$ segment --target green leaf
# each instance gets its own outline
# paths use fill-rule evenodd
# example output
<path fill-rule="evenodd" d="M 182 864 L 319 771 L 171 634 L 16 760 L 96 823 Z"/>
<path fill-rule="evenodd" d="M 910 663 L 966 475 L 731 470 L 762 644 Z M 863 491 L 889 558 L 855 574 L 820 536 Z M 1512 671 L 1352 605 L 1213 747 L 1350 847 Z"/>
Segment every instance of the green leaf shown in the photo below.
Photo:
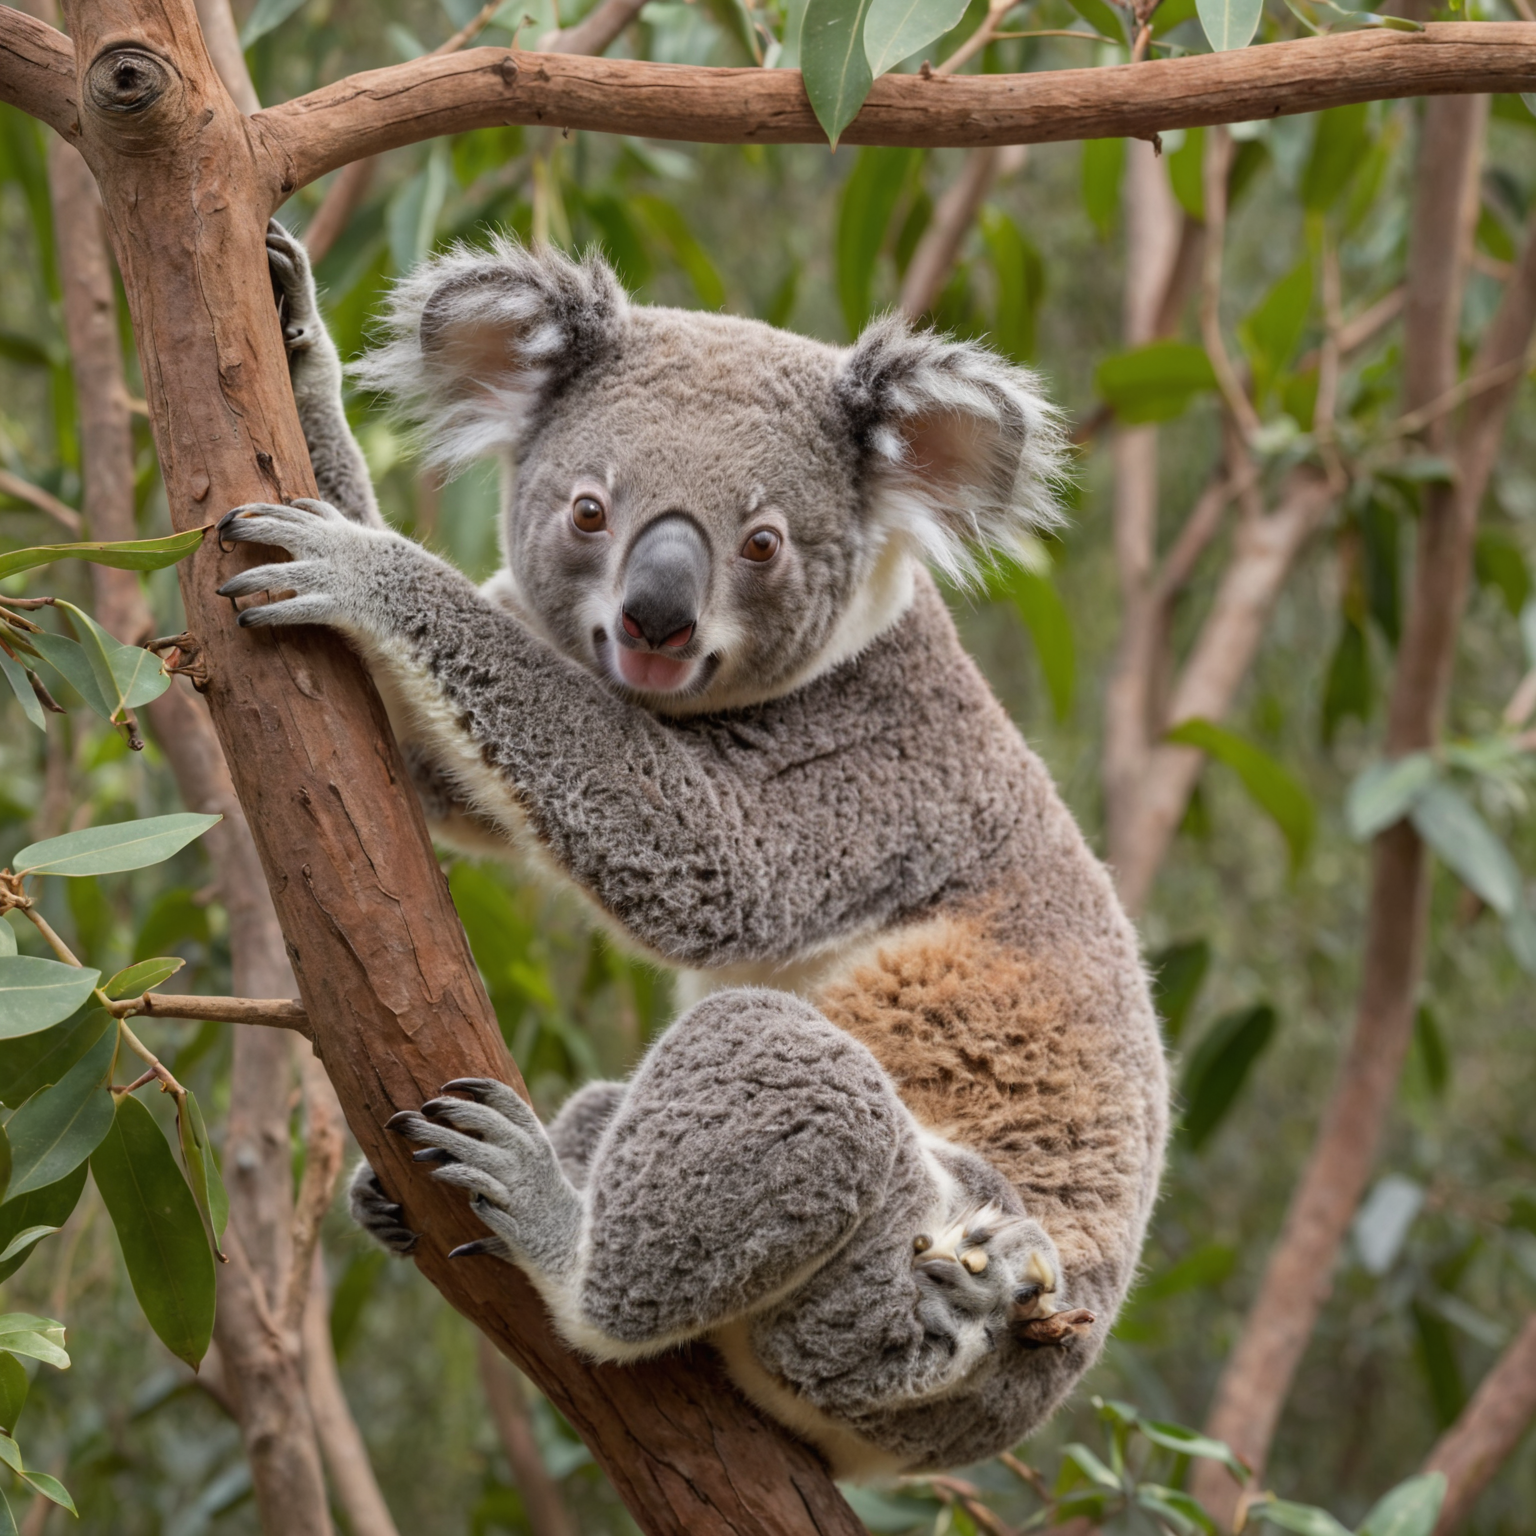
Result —
<path fill-rule="evenodd" d="M 0 1353 L 0 1429 L 8 1435 L 13 1434 L 28 1392 L 30 1383 L 28 1374 L 17 1358 L 7 1353 Z"/>
<path fill-rule="evenodd" d="M 1125 158 L 1125 139 L 1090 139 L 1083 144 L 1081 168 L 1081 193 L 1084 210 L 1102 240 L 1107 240 L 1111 233 L 1119 210 Z"/>
<path fill-rule="evenodd" d="M 0 1040 L 33 1034 L 69 1017 L 85 1002 L 100 979 L 98 971 L 72 966 L 38 957 L 8 955 L 0 957 Z"/>
<path fill-rule="evenodd" d="M 1186 1105 L 1181 1124 L 1182 1134 L 1192 1150 L 1198 1150 L 1217 1129 L 1235 1101 L 1251 1069 L 1272 1038 L 1278 1020 L 1274 1009 L 1266 1003 L 1224 1015 L 1204 1034 L 1187 1061 L 1180 1084 L 1180 1094 Z"/>
<path fill-rule="evenodd" d="M 89 657 L 81 643 L 66 636 L 41 631 L 28 637 L 38 653 L 79 696 L 89 709 L 105 719 L 111 720 L 113 707 L 101 690 Z"/>
<path fill-rule="evenodd" d="M 49 1474 L 28 1469 L 21 1474 L 25 1483 L 38 1493 L 78 1517 L 78 1513 L 69 1494 L 60 1481 Z"/>
<path fill-rule="evenodd" d="M 960 22 L 969 0 L 870 0 L 864 28 L 864 44 L 867 61 L 873 78 L 878 78 L 909 57 L 915 55 Z"/>
<path fill-rule="evenodd" d="M 1410 1308 L 1416 1339 L 1416 1354 L 1428 1386 L 1438 1427 L 1442 1432 L 1455 1422 L 1466 1405 L 1467 1395 L 1451 1327 L 1441 1315 L 1416 1300 Z"/>
<path fill-rule="evenodd" d="M 629 199 L 630 206 L 641 214 L 657 236 L 669 247 L 674 258 L 687 276 L 702 307 L 709 310 L 722 310 L 726 304 L 726 290 L 718 269 L 693 232 L 686 218 L 675 205 L 660 197 L 650 194 L 632 194 Z"/>
<path fill-rule="evenodd" d="M 0 914 L 0 957 L 15 955 L 18 951 L 14 930 L 8 921 L 4 920 L 3 914 Z"/>
<path fill-rule="evenodd" d="M 1507 917 L 1504 924 L 1506 942 L 1517 963 L 1529 974 L 1536 975 L 1536 918 L 1527 907 L 1520 906 Z"/>
<path fill-rule="evenodd" d="M 1065 605 L 1050 578 L 1011 562 L 998 566 L 988 585 L 995 594 L 1011 602 L 1030 633 L 1057 719 L 1064 720 L 1070 715 L 1075 683 L 1075 652 L 1071 622 Z"/>
<path fill-rule="evenodd" d="M 1189 1494 L 1151 1484 L 1140 1484 L 1136 1492 L 1136 1502 L 1139 1507 L 1151 1513 L 1181 1536 L 1193 1536 L 1200 1531 L 1215 1535 L 1217 1528 L 1214 1521 L 1199 1503 Z"/>
<path fill-rule="evenodd" d="M 1249 1476 L 1247 1469 L 1225 1442 L 1206 1436 L 1184 1426 L 1164 1421 L 1152 1421 L 1143 1419 L 1140 1424 L 1141 1433 L 1152 1443 L 1183 1455 L 1218 1461 L 1229 1470 L 1239 1482 L 1245 1482 Z"/>
<path fill-rule="evenodd" d="M 1364 723 L 1369 720 L 1374 702 L 1369 647 L 1365 631 L 1357 624 L 1346 618 L 1330 662 L 1324 689 L 1320 733 L 1324 746 L 1331 746 L 1339 723 L 1352 716 Z"/>
<path fill-rule="evenodd" d="M 1089 25 L 1097 34 L 1114 43 L 1124 46 L 1129 42 L 1124 12 L 1106 0 L 1070 0 L 1072 7 Z"/>
<path fill-rule="evenodd" d="M 21 849 L 11 863 L 17 873 L 81 876 L 115 873 L 141 868 L 166 860 L 221 820 L 221 816 L 192 813 L 178 813 L 85 829 L 40 842 Z"/>
<path fill-rule="evenodd" d="M 119 1098 L 112 1128 L 91 1159 L 91 1170 L 119 1238 L 133 1290 L 151 1327 L 173 1353 L 195 1369 L 205 1353 L 211 1336 L 215 1305 L 214 1263 L 195 1201 L 164 1138 L 147 1108 L 129 1094 Z"/>
<path fill-rule="evenodd" d="M 27 1313 L 9 1313 L 0 1316 L 0 1350 L 36 1359 L 60 1369 L 69 1369 L 70 1359 L 64 1348 L 65 1329 L 62 1323 Z"/>
<path fill-rule="evenodd" d="M 1302 177 L 1301 194 L 1304 207 L 1310 212 L 1326 212 L 1343 193 L 1366 158 L 1370 142 L 1368 127 L 1368 104 L 1361 103 L 1328 109 L 1317 115 L 1312 149 Z"/>
<path fill-rule="evenodd" d="M 1504 530 L 1484 527 L 1477 532 L 1475 547 L 1475 571 L 1479 583 L 1495 590 L 1501 595 L 1511 616 L 1519 618 L 1532 591 L 1532 579 L 1519 546 Z"/>
<path fill-rule="evenodd" d="M 55 360 L 48 348 L 31 337 L 9 330 L 0 330 L 0 357 L 23 366 L 50 368 L 54 366 Z"/>
<path fill-rule="evenodd" d="M 1272 757 L 1237 734 L 1207 720 L 1195 718 L 1181 723 L 1165 735 L 1168 741 L 1197 747 L 1235 771 L 1252 799 L 1274 821 L 1287 842 L 1293 875 L 1304 860 L 1314 831 L 1315 811 L 1310 797 L 1299 781 Z"/>
<path fill-rule="evenodd" d="M 241 32 L 240 41 L 242 49 L 249 49 L 255 42 L 280 25 L 302 7 L 306 0 L 258 0 Z"/>
<path fill-rule="evenodd" d="M 29 720 L 40 729 L 46 729 L 44 712 L 22 664 L 4 648 L 0 646 L 0 669 Z"/>
<path fill-rule="evenodd" d="M 1032 361 L 1036 348 L 1036 321 L 1045 286 L 1045 267 L 1040 253 L 1009 215 L 990 205 L 982 210 L 978 225 L 990 257 L 996 281 L 997 305 L 990 340 L 993 346 L 1017 364 Z"/>
<path fill-rule="evenodd" d="M 1518 868 L 1502 842 L 1460 791 L 1443 782 L 1435 782 L 1416 799 L 1411 811 L 1412 820 L 1421 837 L 1459 878 L 1501 916 L 1509 917 L 1522 902 L 1522 884 Z"/>
<path fill-rule="evenodd" d="M 1062 1454 L 1063 1462 L 1070 1462 L 1091 1480 L 1101 1486 L 1119 1491 L 1122 1487 L 1120 1480 L 1090 1448 L 1080 1443 L 1071 1443 L 1065 1447 Z"/>
<path fill-rule="evenodd" d="M 157 986 L 180 970 L 186 963 L 182 957 L 158 957 L 141 961 L 117 973 L 102 986 L 107 998 L 114 1000 L 139 996 Z"/>
<path fill-rule="evenodd" d="M 844 320 L 851 337 L 857 335 L 870 317 L 872 281 L 897 203 L 920 162 L 922 152 L 908 149 L 867 148 L 860 150 L 853 169 L 843 187 L 839 202 L 835 252 L 838 294 Z"/>
<path fill-rule="evenodd" d="M 4 1127 L 0 1125 L 0 1204 L 3 1201 L 11 1179 L 13 1160 L 9 1139 Z"/>
<path fill-rule="evenodd" d="M 15 1236 L 31 1227 L 42 1225 L 59 1228 L 65 1223 L 77 1204 L 84 1187 L 87 1170 L 84 1164 L 56 1184 L 11 1199 L 0 1206 L 0 1243 L 8 1247 Z M 0 1263 L 0 1282 L 17 1271 L 37 1249 L 33 1246 Z"/>
<path fill-rule="evenodd" d="M 25 548 L 0 554 L 0 579 L 65 558 L 75 558 L 114 568 L 141 571 L 157 570 L 177 563 L 200 546 L 205 529 L 199 528 L 182 533 L 154 539 L 112 542 L 83 542 Z"/>
<path fill-rule="evenodd" d="M 0 1264 L 4 1264 L 24 1251 L 43 1237 L 58 1231 L 60 1227 L 49 1225 L 37 1225 L 24 1229 L 0 1251 Z"/>
<path fill-rule="evenodd" d="M 1420 1004 L 1415 1015 L 1413 1046 L 1415 1057 L 1423 1074 L 1424 1082 L 1434 1096 L 1442 1097 L 1449 1083 L 1451 1074 L 1451 1058 L 1435 1014 L 1427 1004 Z"/>
<path fill-rule="evenodd" d="M 1133 1294 L 1137 1304 L 1157 1301 L 1193 1290 L 1214 1288 L 1224 1282 L 1231 1274 L 1236 1264 L 1237 1252 L 1232 1246 L 1208 1242 L 1167 1269 L 1153 1275 L 1137 1285 Z"/>
<path fill-rule="evenodd" d="M 178 1137 L 184 1171 L 214 1256 L 223 1259 L 219 1244 L 228 1216 L 228 1199 L 213 1154 L 205 1124 L 194 1095 L 189 1089 L 186 1095 L 185 1111 L 177 1114 Z"/>
<path fill-rule="evenodd" d="M 1262 0 L 1197 0 L 1197 13 L 1206 36 L 1214 52 L 1245 48 L 1254 38 L 1262 13 Z"/>
<path fill-rule="evenodd" d="M 1253 365 L 1256 386 L 1262 396 L 1291 361 L 1301 341 L 1311 309 L 1313 290 L 1313 273 L 1310 259 L 1304 259 L 1288 274 L 1275 283 L 1261 301 L 1238 326 L 1238 334 Z"/>
<path fill-rule="evenodd" d="M 1251 1504 L 1249 1511 L 1249 1521 L 1263 1520 L 1301 1536 L 1351 1536 L 1347 1529 L 1330 1514 L 1320 1508 L 1279 1500 Z"/>
<path fill-rule="evenodd" d="M 3 1492 L 0 1492 L 0 1536 L 19 1536 L 19 1532 L 12 1512 Z"/>
<path fill-rule="evenodd" d="M 170 686 L 170 678 L 160 657 L 144 647 L 124 645 L 75 605 L 59 600 L 54 606 L 71 614 L 81 635 L 81 646 L 91 666 L 100 694 L 110 707 L 108 718 L 118 720 L 123 711 L 135 708 L 160 696 Z"/>
<path fill-rule="evenodd" d="M 15 1156 L 14 1194 L 21 1194 L 46 1187 L 61 1180 L 89 1157 L 112 1126 L 113 1114 L 112 1096 L 108 1086 L 118 1043 L 116 1029 L 107 1029 L 58 1083 L 35 1094 L 12 1117 L 7 1128 Z"/>
<path fill-rule="evenodd" d="M 1368 840 L 1409 814 L 1419 798 L 1436 780 L 1437 768 L 1428 753 L 1415 752 L 1398 759 L 1375 763 L 1360 774 L 1350 786 L 1345 803 L 1346 822 L 1352 837 L 1359 841 Z"/>
<path fill-rule="evenodd" d="M 1379 497 L 1372 496 L 1359 513 L 1359 524 L 1362 537 L 1363 573 L 1369 610 L 1387 639 L 1395 647 L 1399 641 L 1401 622 L 1399 527 L 1397 513 Z"/>
<path fill-rule="evenodd" d="M 1204 223 L 1204 132 L 1203 128 L 1193 128 L 1185 131 L 1183 143 L 1166 156 L 1169 183 L 1180 206 L 1193 219 Z"/>
<path fill-rule="evenodd" d="M 1096 372 L 1096 387 L 1123 424 L 1138 424 L 1171 420 L 1182 413 L 1197 393 L 1217 388 L 1216 377 L 1203 347 L 1175 341 L 1159 341 L 1103 359 Z"/>
<path fill-rule="evenodd" d="M 40 1089 L 59 1081 L 114 1021 L 105 1009 L 92 1008 L 45 1030 L 12 1040 L 0 1040 L 0 1102 L 17 1109 Z"/>
<path fill-rule="evenodd" d="M 862 36 L 865 17 L 871 0 L 808 0 L 801 32 L 801 68 L 805 89 L 818 120 L 834 150 L 844 129 L 858 115 L 873 82 Z"/>

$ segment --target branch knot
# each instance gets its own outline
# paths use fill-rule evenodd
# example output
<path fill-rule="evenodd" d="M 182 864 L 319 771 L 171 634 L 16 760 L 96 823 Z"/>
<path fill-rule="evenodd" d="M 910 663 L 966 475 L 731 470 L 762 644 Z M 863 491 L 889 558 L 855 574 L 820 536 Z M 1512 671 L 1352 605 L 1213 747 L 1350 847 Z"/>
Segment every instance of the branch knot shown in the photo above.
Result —
<path fill-rule="evenodd" d="M 141 48 L 124 46 L 110 49 L 94 60 L 87 74 L 87 90 L 92 105 L 100 111 L 120 115 L 138 115 L 148 110 L 164 95 L 171 82 L 171 71 L 164 61 Z"/>

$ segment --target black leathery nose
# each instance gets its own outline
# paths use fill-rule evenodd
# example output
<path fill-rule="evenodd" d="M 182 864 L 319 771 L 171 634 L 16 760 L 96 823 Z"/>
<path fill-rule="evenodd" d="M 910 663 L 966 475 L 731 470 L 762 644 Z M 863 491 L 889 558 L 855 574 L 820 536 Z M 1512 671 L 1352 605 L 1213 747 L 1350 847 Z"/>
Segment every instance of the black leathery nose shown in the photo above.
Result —
<path fill-rule="evenodd" d="M 685 645 L 697 621 L 708 584 L 710 565 L 709 548 L 699 528 L 686 514 L 668 513 L 643 530 L 631 550 L 625 574 L 622 629 L 632 638 L 643 640 L 653 647 Z"/>

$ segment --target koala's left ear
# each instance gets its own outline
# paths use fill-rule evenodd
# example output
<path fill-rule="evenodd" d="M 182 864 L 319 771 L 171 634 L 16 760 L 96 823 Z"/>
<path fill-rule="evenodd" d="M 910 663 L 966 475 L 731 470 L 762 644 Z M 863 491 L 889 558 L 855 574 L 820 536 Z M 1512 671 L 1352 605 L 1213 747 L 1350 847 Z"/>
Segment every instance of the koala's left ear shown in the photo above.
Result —
<path fill-rule="evenodd" d="M 391 396 L 403 414 L 420 422 L 428 451 L 436 462 L 456 467 L 478 457 L 510 448 L 515 454 L 544 406 L 585 371 L 601 364 L 620 344 L 628 301 L 612 270 L 595 254 L 577 262 L 551 249 L 531 250 L 506 237 L 496 238 L 489 251 L 460 246 L 423 264 L 392 290 L 384 343 L 353 365 L 351 372 L 364 385 Z"/>
<path fill-rule="evenodd" d="M 914 330 L 898 316 L 889 316 L 869 326 L 849 353 L 834 381 L 834 399 L 861 454 L 875 515 L 913 538 L 933 562 L 952 576 L 963 577 L 973 570 L 972 550 L 1018 554 L 1027 534 L 1058 520 L 1053 489 L 1061 474 L 1063 443 L 1058 413 L 1045 399 L 1035 376 L 980 346 Z"/>

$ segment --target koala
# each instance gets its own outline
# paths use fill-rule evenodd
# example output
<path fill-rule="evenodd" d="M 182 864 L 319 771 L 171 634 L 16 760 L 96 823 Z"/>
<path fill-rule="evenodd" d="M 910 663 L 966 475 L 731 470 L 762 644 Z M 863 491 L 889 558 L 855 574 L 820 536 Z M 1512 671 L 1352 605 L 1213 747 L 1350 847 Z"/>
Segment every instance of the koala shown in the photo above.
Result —
<path fill-rule="evenodd" d="M 572 1348 L 619 1362 L 706 1340 L 749 1400 L 821 1451 L 838 1476 L 872 1477 L 972 1463 L 1018 1443 L 1050 1414 L 1097 1356 L 1134 1273 L 1160 1174 L 1169 1117 L 1164 1055 L 1134 932 L 1070 813 L 964 650 L 931 571 L 958 579 L 1051 520 L 1060 431 L 1034 377 L 981 348 L 880 318 L 850 347 L 833 347 L 741 318 L 633 304 L 606 265 L 499 240 L 432 258 L 393 291 L 383 339 L 355 372 L 418 424 L 427 453 L 449 468 L 488 455 L 503 463 L 502 569 L 481 587 L 383 523 L 341 405 L 341 374 L 301 244 L 274 224 L 268 242 L 292 377 L 322 499 L 234 508 L 218 532 L 289 554 L 225 582 L 244 626 L 327 624 L 356 645 L 380 687 L 436 834 L 451 846 L 519 858 L 576 893 L 626 944 L 679 970 L 683 1009 L 626 1082 L 585 1085 L 547 1126 L 510 1087 L 466 1078 L 392 1122 L 438 1179 L 464 1189 L 487 1235 L 456 1250 L 520 1266 Z M 364 1165 L 352 1185 L 353 1214 L 393 1252 L 415 1244 L 402 1204 Z"/>

